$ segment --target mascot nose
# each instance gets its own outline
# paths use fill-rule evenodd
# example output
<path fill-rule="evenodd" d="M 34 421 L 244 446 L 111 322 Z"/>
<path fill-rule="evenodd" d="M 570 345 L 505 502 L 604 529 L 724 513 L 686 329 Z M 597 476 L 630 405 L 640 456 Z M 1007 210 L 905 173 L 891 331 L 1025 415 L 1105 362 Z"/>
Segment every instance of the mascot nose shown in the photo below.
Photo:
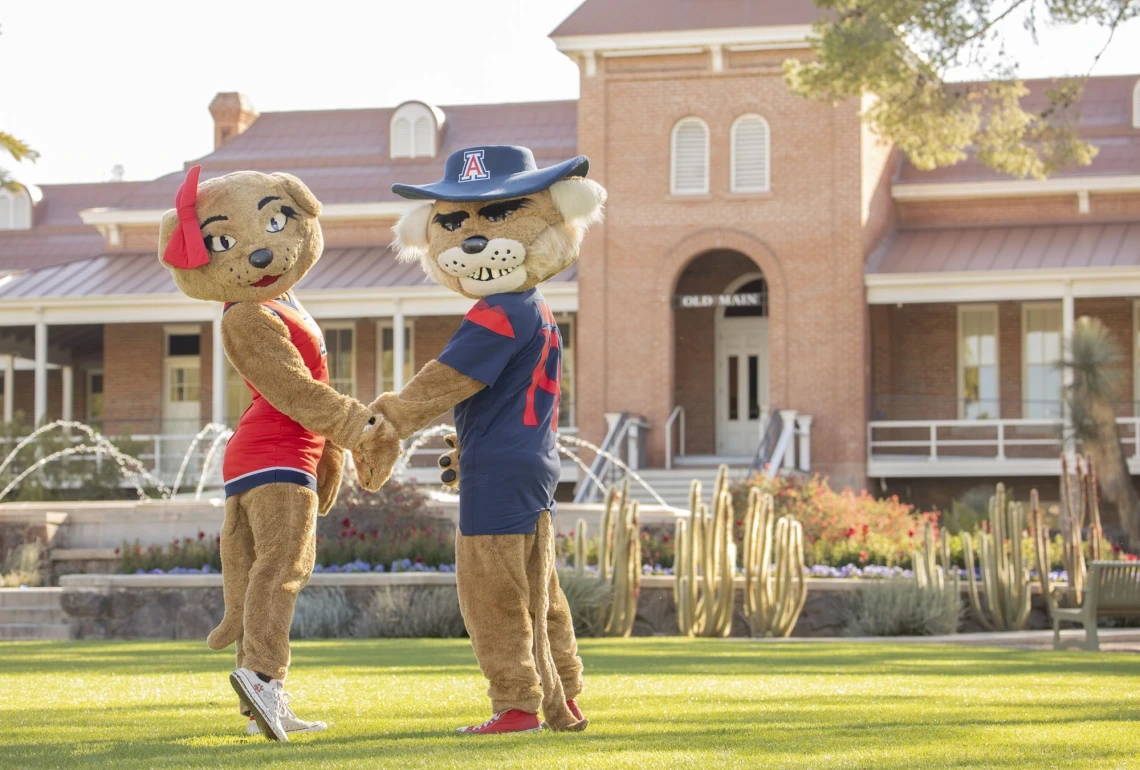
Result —
<path fill-rule="evenodd" d="M 486 247 L 488 243 L 488 239 L 481 236 L 473 236 L 466 239 L 462 244 L 462 250 L 468 254 L 476 254 L 482 252 Z"/>
<path fill-rule="evenodd" d="M 252 266 L 259 269 L 267 267 L 273 261 L 273 254 L 271 250 L 262 248 L 257 250 L 250 254 L 249 261 Z"/>

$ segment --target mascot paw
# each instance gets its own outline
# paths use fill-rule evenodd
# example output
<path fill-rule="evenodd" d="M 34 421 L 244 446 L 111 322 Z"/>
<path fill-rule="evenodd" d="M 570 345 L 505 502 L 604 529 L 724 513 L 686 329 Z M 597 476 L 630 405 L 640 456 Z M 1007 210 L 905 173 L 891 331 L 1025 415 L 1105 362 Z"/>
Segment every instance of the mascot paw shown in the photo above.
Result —
<path fill-rule="evenodd" d="M 373 423 L 367 427 L 356 447 L 352 449 L 354 466 L 359 483 L 365 489 L 373 492 L 379 490 L 389 478 L 401 453 L 400 441 L 393 426 L 381 415 L 376 415 Z"/>
<path fill-rule="evenodd" d="M 242 620 L 239 616 L 235 621 L 227 614 L 219 625 L 207 636 L 207 646 L 213 650 L 222 650 L 234 643 L 240 638 L 242 631 Z"/>
<path fill-rule="evenodd" d="M 441 470 L 440 478 L 443 485 L 450 488 L 456 488 L 459 484 L 459 448 L 456 434 L 450 434 L 443 438 L 450 450 L 439 458 L 438 463 Z"/>

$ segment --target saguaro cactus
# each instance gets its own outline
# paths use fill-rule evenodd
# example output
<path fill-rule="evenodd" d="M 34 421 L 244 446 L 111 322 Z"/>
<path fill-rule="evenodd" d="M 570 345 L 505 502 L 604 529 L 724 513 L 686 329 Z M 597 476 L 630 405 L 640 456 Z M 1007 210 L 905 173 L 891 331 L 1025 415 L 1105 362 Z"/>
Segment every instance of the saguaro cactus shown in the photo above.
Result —
<path fill-rule="evenodd" d="M 751 488 L 745 520 L 743 555 L 745 581 L 744 602 L 754 636 L 783 637 L 789 636 L 807 600 L 802 526 L 793 516 L 783 516 L 776 522 L 772 495 L 762 494 L 758 488 Z"/>
<path fill-rule="evenodd" d="M 1033 489 L 1030 494 L 1029 515 L 1029 522 L 1032 532 L 1037 573 L 1038 579 L 1049 615 L 1052 616 L 1055 605 L 1050 578 L 1049 533 L 1040 504 L 1037 490 Z M 1083 555 L 1081 567 L 1083 568 Z"/>
<path fill-rule="evenodd" d="M 1019 630 L 1024 627 L 1030 610 L 1029 573 L 1024 561 L 1022 545 L 1022 533 L 1025 528 L 1025 515 L 1023 507 L 1018 503 L 1008 501 L 1004 485 L 999 483 L 995 494 L 990 500 L 989 531 L 978 534 L 978 551 L 985 597 L 985 607 L 979 599 L 972 539 L 967 532 L 962 535 L 963 547 L 968 573 L 970 601 L 979 623 L 987 630 Z"/>
<path fill-rule="evenodd" d="M 727 481 L 727 466 L 722 465 L 718 470 L 712 493 L 713 512 L 711 517 L 707 506 L 701 502 L 701 484 L 697 479 L 692 482 L 690 490 L 690 515 L 687 521 L 679 518 L 676 523 L 675 538 L 676 546 L 674 596 L 678 611 L 678 624 L 681 632 L 691 636 L 726 637 L 731 632 L 732 616 L 734 606 L 736 551 L 733 534 L 734 512 Z"/>
<path fill-rule="evenodd" d="M 629 486 L 627 477 L 620 490 L 612 487 L 607 493 L 600 534 L 599 577 L 611 586 L 613 596 L 609 614 L 604 629 L 606 635 L 627 637 L 631 634 L 636 613 L 641 574 L 641 558 L 639 502 L 629 500 Z"/>
<path fill-rule="evenodd" d="M 912 552 L 913 570 L 917 584 L 922 588 L 929 588 L 941 591 L 949 589 L 958 595 L 960 588 L 960 577 L 957 570 L 951 563 L 949 534 L 945 527 L 941 530 L 936 547 L 934 533 L 934 524 L 928 520 L 924 526 L 923 547 Z M 949 573 L 953 575 L 952 580 L 946 581 Z"/>

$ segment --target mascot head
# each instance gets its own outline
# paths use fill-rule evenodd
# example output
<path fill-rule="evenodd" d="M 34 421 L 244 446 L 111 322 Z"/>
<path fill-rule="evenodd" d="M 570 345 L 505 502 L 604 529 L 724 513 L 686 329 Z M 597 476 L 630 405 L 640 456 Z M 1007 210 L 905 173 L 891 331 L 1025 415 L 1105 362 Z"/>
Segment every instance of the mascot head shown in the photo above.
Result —
<path fill-rule="evenodd" d="M 585 155 L 539 170 L 529 149 L 509 146 L 485 146 L 456 151 L 446 160 L 444 180 L 424 186 L 394 185 L 392 190 L 403 197 L 430 201 L 403 216 L 395 227 L 397 253 L 403 261 L 419 259 L 426 273 L 440 284 L 473 299 L 501 293 L 525 291 L 563 271 L 576 261 L 586 228 L 600 218 L 607 192 L 598 184 L 584 178 L 590 165 Z"/>
<path fill-rule="evenodd" d="M 176 197 L 176 208 L 165 213 L 160 229 L 159 256 L 184 294 L 197 299 L 228 302 L 245 301 L 262 302 L 278 297 L 297 284 L 320 256 L 324 245 L 317 218 L 322 207 L 310 190 L 296 177 L 282 173 L 267 174 L 251 171 L 235 172 L 198 184 L 200 166 L 191 168 Z"/>

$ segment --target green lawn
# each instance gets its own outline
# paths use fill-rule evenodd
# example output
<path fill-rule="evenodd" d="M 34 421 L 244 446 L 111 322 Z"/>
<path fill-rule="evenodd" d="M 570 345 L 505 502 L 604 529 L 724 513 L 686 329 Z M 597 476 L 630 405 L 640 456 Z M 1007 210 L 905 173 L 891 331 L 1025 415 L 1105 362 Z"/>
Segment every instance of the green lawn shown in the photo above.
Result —
<path fill-rule="evenodd" d="M 592 724 L 584 734 L 533 734 L 480 738 L 454 735 L 453 727 L 486 718 L 485 686 L 466 640 L 296 642 L 290 684 L 298 715 L 329 720 L 330 731 L 281 744 L 245 737 L 228 679 L 229 654 L 211 653 L 199 642 L 0 643 L 0 768 L 66 767 L 161 768 L 228 768 L 270 764 L 276 768 L 487 767 L 674 767 L 954 768 L 1140 767 L 1140 655 L 1057 653 L 953 647 L 834 644 L 759 644 L 746 641 L 641 639 L 584 641 L 588 691 L 580 701 Z"/>

